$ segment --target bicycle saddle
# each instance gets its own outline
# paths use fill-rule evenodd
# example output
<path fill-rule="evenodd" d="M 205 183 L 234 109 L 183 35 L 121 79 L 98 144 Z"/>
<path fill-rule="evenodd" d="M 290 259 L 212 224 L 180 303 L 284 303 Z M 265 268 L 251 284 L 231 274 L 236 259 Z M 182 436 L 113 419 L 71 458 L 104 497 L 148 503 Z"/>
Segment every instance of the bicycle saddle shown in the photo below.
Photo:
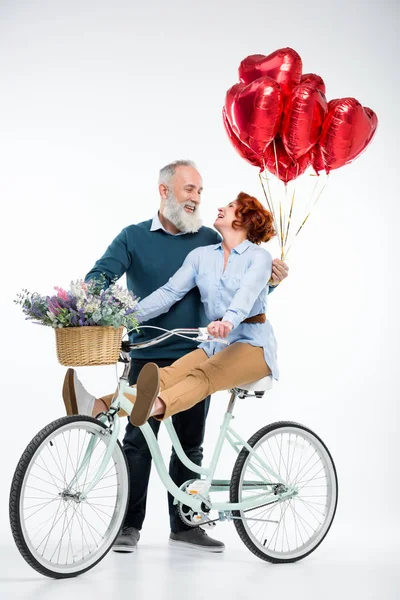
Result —
<path fill-rule="evenodd" d="M 242 391 L 246 391 L 253 392 L 258 395 L 258 394 L 262 394 L 266 391 L 272 388 L 273 382 L 273 378 L 271 374 L 257 381 L 242 385 L 236 387 L 237 390 Z"/>

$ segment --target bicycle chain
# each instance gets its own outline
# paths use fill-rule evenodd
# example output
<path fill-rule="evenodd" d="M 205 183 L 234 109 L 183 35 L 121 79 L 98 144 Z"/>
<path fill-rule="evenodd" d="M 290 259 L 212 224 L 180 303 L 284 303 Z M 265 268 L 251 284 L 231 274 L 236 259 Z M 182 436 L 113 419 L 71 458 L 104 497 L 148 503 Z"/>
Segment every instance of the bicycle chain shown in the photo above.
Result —
<path fill-rule="evenodd" d="M 262 505 L 249 509 L 240 512 L 246 513 L 251 511 L 254 510 L 278 503 L 282 501 L 281 499 L 280 499 L 273 502 L 266 503 Z M 215 523 L 221 521 L 221 520 L 220 516 L 219 518 L 211 520 L 211 519 L 205 523 L 197 525 L 192 525 L 193 529 L 196 528 L 209 525 L 211 523 Z M 233 517 L 236 519 L 240 519 L 240 517 Z M 180 513 L 179 514 L 181 517 Z M 225 519 L 228 520 L 230 519 Z"/>

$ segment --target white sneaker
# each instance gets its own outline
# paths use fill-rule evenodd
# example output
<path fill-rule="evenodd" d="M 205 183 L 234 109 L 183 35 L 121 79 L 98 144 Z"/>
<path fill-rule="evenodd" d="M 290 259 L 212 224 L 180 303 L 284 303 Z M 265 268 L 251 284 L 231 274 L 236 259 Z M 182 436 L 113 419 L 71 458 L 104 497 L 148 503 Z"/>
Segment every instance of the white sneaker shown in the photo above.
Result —
<path fill-rule="evenodd" d="M 80 414 L 92 416 L 93 407 L 96 398 L 86 390 L 78 378 L 75 370 L 70 368 L 69 368 L 65 376 L 62 393 L 67 415 L 73 415 Z"/>

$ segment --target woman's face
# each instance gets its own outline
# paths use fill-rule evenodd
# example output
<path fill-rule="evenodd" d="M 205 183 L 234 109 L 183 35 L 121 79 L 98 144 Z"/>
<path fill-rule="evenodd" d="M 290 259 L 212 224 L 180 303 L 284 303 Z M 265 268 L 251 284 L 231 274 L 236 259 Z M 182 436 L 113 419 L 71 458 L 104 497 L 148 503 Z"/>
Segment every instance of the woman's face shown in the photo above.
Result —
<path fill-rule="evenodd" d="M 214 223 L 214 228 L 221 233 L 230 229 L 232 229 L 232 225 L 233 221 L 238 219 L 235 215 L 238 205 L 237 201 L 233 201 L 228 204 L 224 207 L 218 208 L 218 214 L 217 218 Z"/>

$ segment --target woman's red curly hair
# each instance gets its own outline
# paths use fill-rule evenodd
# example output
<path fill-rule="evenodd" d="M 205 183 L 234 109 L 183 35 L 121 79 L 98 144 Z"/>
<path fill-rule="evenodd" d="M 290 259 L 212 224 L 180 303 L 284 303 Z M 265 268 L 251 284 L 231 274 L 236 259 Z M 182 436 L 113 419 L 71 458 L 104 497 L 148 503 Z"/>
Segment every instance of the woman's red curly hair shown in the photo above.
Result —
<path fill-rule="evenodd" d="M 258 245 L 262 242 L 268 242 L 276 233 L 273 226 L 273 219 L 271 215 L 256 198 L 242 192 L 235 198 L 238 205 L 235 214 L 236 218 L 232 224 L 232 228 L 244 227 L 247 231 L 247 240 Z"/>

